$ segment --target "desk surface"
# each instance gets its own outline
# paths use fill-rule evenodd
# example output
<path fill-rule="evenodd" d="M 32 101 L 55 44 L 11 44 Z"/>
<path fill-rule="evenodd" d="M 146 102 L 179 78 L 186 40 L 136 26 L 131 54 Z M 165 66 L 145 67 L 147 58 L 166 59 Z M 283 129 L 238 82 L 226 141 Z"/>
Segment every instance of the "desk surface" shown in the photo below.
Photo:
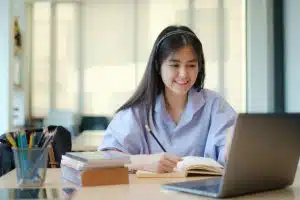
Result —
<path fill-rule="evenodd" d="M 148 200 L 158 199 L 162 200 L 167 199 L 174 200 L 185 199 L 189 200 L 198 199 L 211 199 L 205 197 L 165 190 L 161 189 L 161 184 L 165 183 L 182 181 L 186 180 L 201 179 L 201 178 L 151 178 L 138 179 L 135 175 L 130 175 L 130 184 L 128 185 L 101 186 L 97 187 L 78 187 L 69 182 L 65 180 L 61 179 L 60 169 L 48 169 L 46 181 L 44 187 L 48 188 L 52 187 L 77 187 L 78 189 L 74 197 L 75 200 L 81 199 L 85 200 L 90 199 L 109 199 L 135 200 L 139 199 Z M 255 194 L 239 197 L 234 199 L 248 199 L 254 200 L 258 199 L 287 200 L 293 200 L 300 199 L 300 169 L 299 169 L 296 176 L 294 184 L 292 186 L 285 189 Z M 17 187 L 16 180 L 16 174 L 15 170 L 11 171 L 11 172 L 0 178 L 0 188 L 8 187 L 12 188 Z"/>
<path fill-rule="evenodd" d="M 88 130 L 90 131 L 85 131 L 83 132 L 72 141 L 72 151 L 96 151 L 98 146 L 99 146 L 103 137 L 104 133 L 104 131 L 102 130 Z"/>

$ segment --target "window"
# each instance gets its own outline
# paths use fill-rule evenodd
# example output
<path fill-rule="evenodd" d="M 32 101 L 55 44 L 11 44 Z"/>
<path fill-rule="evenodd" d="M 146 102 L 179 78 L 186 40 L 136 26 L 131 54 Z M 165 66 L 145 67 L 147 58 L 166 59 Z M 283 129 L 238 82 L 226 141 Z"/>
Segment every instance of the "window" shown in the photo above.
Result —
<path fill-rule="evenodd" d="M 32 92 L 31 90 L 32 98 L 32 115 L 36 117 L 46 116 L 48 112 L 50 105 L 50 3 L 46 2 L 40 2 L 34 4 L 33 9 L 34 9 L 33 16 L 33 29 L 32 54 L 32 66 L 31 70 L 32 72 Z"/>
<path fill-rule="evenodd" d="M 190 5 L 189 1 L 175 0 L 165 0 L 129 1 L 116 0 L 112 1 L 100 1 L 89 3 L 85 6 L 84 18 L 85 29 L 85 45 L 84 49 L 85 55 L 85 62 L 84 113 L 98 115 L 112 115 L 133 93 L 143 75 L 151 49 L 159 32 L 168 25 L 175 24 L 190 25 L 203 43 L 206 60 L 206 68 L 207 74 L 205 87 L 221 93 L 237 111 L 245 111 L 245 71 L 244 10 L 243 1 L 239 0 L 224 1 L 214 0 L 196 0 Z"/>
<path fill-rule="evenodd" d="M 57 4 L 57 8 L 56 39 L 56 62 L 55 93 L 56 91 L 55 98 L 56 96 L 55 107 L 58 109 L 66 109 L 72 111 L 77 111 L 78 107 L 78 77 L 79 67 L 76 59 L 77 49 L 77 42 L 76 16 L 76 4 Z"/>
<path fill-rule="evenodd" d="M 78 66 L 76 62 L 77 45 L 76 20 L 76 4 L 70 3 L 64 4 L 60 3 L 38 2 L 33 3 L 33 43 L 32 68 L 32 116 L 37 117 L 46 117 L 51 106 L 54 108 L 73 111 L 77 111 L 78 105 Z M 55 75 L 56 76 L 52 77 L 52 69 Z M 51 35 L 53 32 L 55 36 Z M 54 61 L 50 62 L 52 58 Z"/>
<path fill-rule="evenodd" d="M 218 0 L 145 0 L 141 1 L 129 0 L 99 0 L 97 1 L 86 1 L 80 4 L 74 3 L 51 3 L 40 2 L 34 4 L 33 59 L 32 113 L 36 116 L 45 116 L 52 103 L 55 108 L 79 111 L 79 101 L 83 101 L 82 115 L 106 115 L 110 116 L 132 95 L 143 75 L 154 41 L 161 30 L 167 26 L 173 24 L 188 25 L 196 32 L 203 44 L 206 61 L 206 78 L 205 87 L 219 92 L 239 113 L 246 110 L 245 51 L 245 9 L 244 0 L 230 0 L 226 1 Z M 55 62 L 50 67 L 50 60 L 51 48 L 53 48 Z M 50 19 L 52 14 L 56 14 L 56 21 L 52 24 Z M 55 32 L 55 37 L 50 37 L 51 25 Z M 55 70 L 55 78 L 51 77 L 51 70 Z M 54 11 L 50 9 L 52 4 L 55 8 Z M 82 80 L 83 88 L 78 80 Z M 79 73 L 81 67 L 84 73 Z M 79 14 L 79 5 L 82 10 Z M 54 80 L 54 84 L 49 83 Z"/>

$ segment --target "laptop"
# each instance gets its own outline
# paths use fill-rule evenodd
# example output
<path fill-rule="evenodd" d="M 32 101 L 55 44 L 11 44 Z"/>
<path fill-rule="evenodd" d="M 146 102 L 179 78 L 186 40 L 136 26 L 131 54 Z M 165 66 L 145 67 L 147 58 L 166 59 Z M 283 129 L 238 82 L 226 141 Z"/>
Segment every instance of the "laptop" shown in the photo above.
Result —
<path fill-rule="evenodd" d="M 164 189 L 179 191 L 199 195 L 219 198 L 232 197 L 258 192 L 284 188 L 292 184 L 296 173 L 300 152 L 300 114 L 239 114 L 236 125 L 227 162 L 224 173 L 222 177 L 173 183 L 162 185 Z"/>

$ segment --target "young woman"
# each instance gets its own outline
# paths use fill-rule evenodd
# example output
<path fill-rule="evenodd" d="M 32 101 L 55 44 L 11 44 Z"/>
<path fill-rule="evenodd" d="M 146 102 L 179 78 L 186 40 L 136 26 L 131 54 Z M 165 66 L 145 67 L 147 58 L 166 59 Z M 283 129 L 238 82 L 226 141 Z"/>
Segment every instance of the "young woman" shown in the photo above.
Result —
<path fill-rule="evenodd" d="M 225 164 L 225 148 L 227 129 L 234 125 L 236 118 L 236 113 L 228 103 L 216 93 L 207 89 L 203 89 L 205 76 L 205 64 L 203 51 L 201 42 L 195 34 L 188 27 L 182 26 L 169 26 L 162 31 L 156 40 L 149 59 L 145 73 L 136 91 L 133 95 L 124 105 L 119 108 L 110 124 L 106 130 L 103 143 L 99 146 L 99 150 L 107 150 L 121 152 L 125 154 L 136 155 L 131 157 L 132 161 L 131 169 L 135 170 L 139 169 L 163 173 L 172 171 L 182 156 L 201 156 L 213 158 L 221 164 Z"/>

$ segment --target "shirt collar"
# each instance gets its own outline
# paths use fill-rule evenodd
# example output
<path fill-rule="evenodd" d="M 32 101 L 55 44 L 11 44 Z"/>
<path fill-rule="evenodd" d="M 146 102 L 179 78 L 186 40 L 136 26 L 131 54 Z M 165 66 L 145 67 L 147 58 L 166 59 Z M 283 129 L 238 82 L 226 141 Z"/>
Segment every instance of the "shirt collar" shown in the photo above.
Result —
<path fill-rule="evenodd" d="M 199 92 L 197 92 L 197 90 L 193 88 L 191 88 L 188 93 L 188 100 L 186 108 L 189 114 L 190 112 L 192 115 L 200 109 L 205 103 L 204 93 L 203 89 Z M 166 110 L 165 105 L 164 96 L 163 98 L 163 93 L 161 93 L 157 96 L 155 106 L 155 112 L 162 112 Z"/>

